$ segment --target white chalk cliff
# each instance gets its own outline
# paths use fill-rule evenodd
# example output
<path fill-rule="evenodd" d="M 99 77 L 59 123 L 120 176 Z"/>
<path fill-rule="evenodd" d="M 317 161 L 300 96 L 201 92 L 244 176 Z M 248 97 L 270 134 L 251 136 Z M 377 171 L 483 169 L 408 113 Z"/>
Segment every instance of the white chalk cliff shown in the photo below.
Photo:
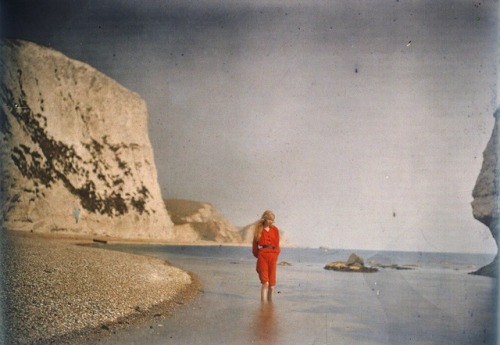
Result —
<path fill-rule="evenodd" d="M 499 185 L 500 181 L 499 170 L 499 161 L 498 156 L 500 153 L 500 146 L 498 134 L 500 123 L 500 109 L 495 112 L 495 122 L 493 131 L 491 137 L 483 154 L 483 163 L 472 194 L 474 199 L 472 203 L 473 216 L 482 223 L 488 226 L 497 244 L 497 249 L 499 242 L 499 234 L 500 228 L 499 219 L 500 215 L 499 192 Z M 491 276 L 497 276 L 498 272 L 498 254 L 493 262 L 477 271 L 476 274 Z"/>
<path fill-rule="evenodd" d="M 1 65 L 1 91 L 0 132 L 1 214 L 5 227 L 12 229 L 48 233 L 63 233 L 149 239 L 173 239 L 173 224 L 166 211 L 157 180 L 157 173 L 148 133 L 148 117 L 146 105 L 142 98 L 85 63 L 73 60 L 60 53 L 33 43 L 15 40 L 5 40 L 0 43 Z"/>

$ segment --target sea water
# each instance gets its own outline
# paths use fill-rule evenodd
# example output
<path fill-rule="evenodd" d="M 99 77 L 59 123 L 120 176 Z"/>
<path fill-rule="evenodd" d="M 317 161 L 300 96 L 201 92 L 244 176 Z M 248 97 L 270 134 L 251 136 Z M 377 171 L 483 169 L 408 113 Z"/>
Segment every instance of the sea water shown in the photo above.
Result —
<path fill-rule="evenodd" d="M 112 245 L 107 248 L 157 256 L 198 275 L 203 285 L 202 291 L 196 299 L 169 319 L 158 323 L 120 331 L 104 340 L 102 344 L 325 344 L 345 345 L 412 344 L 424 345 L 440 344 L 496 344 L 496 280 L 467 274 L 492 261 L 493 255 L 474 254 L 345 250 L 310 248 L 283 248 L 278 262 L 286 261 L 290 266 L 278 266 L 278 282 L 273 303 L 260 304 L 260 285 L 255 269 L 255 260 L 249 247 L 213 246 Z M 346 261 L 352 252 L 364 259 L 366 265 L 376 264 L 406 266 L 412 270 L 381 269 L 375 273 L 349 273 L 323 270 L 324 265 L 332 261 Z"/>
<path fill-rule="evenodd" d="M 491 254 L 467 253 L 416 252 L 400 251 L 349 250 L 345 249 L 313 248 L 282 248 L 279 258 L 279 262 L 285 262 L 301 266 L 323 266 L 330 262 L 337 261 L 346 261 L 349 257 L 353 253 L 364 259 L 366 266 L 385 266 L 396 265 L 421 270 L 467 271 L 472 272 L 494 260 L 495 255 Z M 158 256 L 178 257 L 180 259 L 199 258 L 216 259 L 225 259 L 241 261 L 254 261 L 250 247 L 219 245 L 221 246 L 177 245 L 113 245 L 112 248 L 122 250 L 140 252 Z"/>

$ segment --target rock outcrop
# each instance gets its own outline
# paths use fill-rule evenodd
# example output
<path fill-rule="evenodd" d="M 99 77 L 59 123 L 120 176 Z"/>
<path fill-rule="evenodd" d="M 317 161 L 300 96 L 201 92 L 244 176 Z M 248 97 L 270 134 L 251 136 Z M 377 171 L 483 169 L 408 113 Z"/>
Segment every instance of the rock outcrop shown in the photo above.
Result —
<path fill-rule="evenodd" d="M 175 225 L 175 239 L 179 242 L 192 243 L 202 241 L 208 241 L 222 243 L 241 243 L 241 237 L 236 227 L 226 219 L 209 203 L 177 199 L 164 200 L 166 207 L 171 218 Z"/>
<path fill-rule="evenodd" d="M 377 254 L 368 259 L 368 264 L 372 267 L 380 268 L 383 269 L 406 270 L 413 270 L 415 269 L 419 266 L 415 264 L 407 265 L 400 265 L 393 262 L 391 258 L 385 256 L 380 254 Z"/>
<path fill-rule="evenodd" d="M 364 260 L 360 257 L 354 253 L 352 253 L 346 262 L 340 261 L 332 262 L 325 265 L 324 268 L 326 270 L 330 270 L 346 272 L 351 272 L 370 273 L 377 272 L 379 269 L 372 267 L 368 267 L 364 265 Z"/>
<path fill-rule="evenodd" d="M 483 154 L 483 164 L 475 185 L 472 195 L 474 199 L 471 203 L 474 217 L 489 228 L 498 246 L 499 240 L 499 175 L 499 165 L 498 155 L 500 152 L 500 147 L 498 137 L 498 132 L 500 113 L 500 108 L 495 113 L 495 122 L 491 137 Z M 497 277 L 498 272 L 498 253 L 493 262 L 473 273 L 475 274 Z"/>
<path fill-rule="evenodd" d="M 0 43 L 1 65 L 1 92 L 2 102 L 0 114 L 1 214 L 5 226 L 9 229 L 48 233 L 52 232 L 143 239 L 173 239 L 173 225 L 165 209 L 158 183 L 155 163 L 148 133 L 148 117 L 146 105 L 143 99 L 85 63 L 73 60 L 56 51 L 28 42 L 16 40 L 5 40 Z"/>

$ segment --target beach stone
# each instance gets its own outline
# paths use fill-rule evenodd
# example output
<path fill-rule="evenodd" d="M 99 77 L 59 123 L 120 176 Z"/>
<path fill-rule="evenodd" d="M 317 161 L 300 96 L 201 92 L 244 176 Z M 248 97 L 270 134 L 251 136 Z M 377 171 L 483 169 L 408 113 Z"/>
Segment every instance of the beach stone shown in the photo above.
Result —
<path fill-rule="evenodd" d="M 326 270 L 330 270 L 346 272 L 354 272 L 369 273 L 376 272 L 379 270 L 376 268 L 363 266 L 357 265 L 359 264 L 353 265 L 347 265 L 346 262 L 338 261 L 334 262 L 332 262 L 325 265 L 324 268 Z"/>
<path fill-rule="evenodd" d="M 352 253 L 349 257 L 346 263 L 349 266 L 357 266 L 361 267 L 364 266 L 364 260 L 360 257 L 354 253 Z"/>
<path fill-rule="evenodd" d="M 483 154 L 483 161 L 481 170 L 475 184 L 472 195 L 474 199 L 471 204 L 474 218 L 486 225 L 489 229 L 498 246 L 499 240 L 499 216 L 500 212 L 499 193 L 498 187 L 499 183 L 498 160 L 498 155 L 500 151 L 500 147 L 498 135 L 499 125 L 500 109 L 497 109 L 494 115 L 495 121 L 491 137 Z M 479 269 L 474 274 L 496 277 L 498 273 L 498 252 L 494 261 L 486 266 Z"/>
<path fill-rule="evenodd" d="M 0 158 L 2 163 L 0 174 L 1 215 L 9 229 L 35 232 L 80 235 L 98 235 L 123 238 L 162 239 L 173 239 L 173 225 L 165 209 L 157 179 L 157 173 L 152 148 L 148 134 L 148 115 L 145 100 L 87 64 L 69 58 L 54 50 L 21 40 L 2 40 L 0 44 L 2 79 L 2 110 L 0 114 Z"/>
<path fill-rule="evenodd" d="M 330 270 L 346 272 L 357 272 L 368 273 L 377 272 L 379 269 L 372 267 L 366 267 L 364 264 L 364 260 L 353 252 L 349 257 L 347 261 L 337 261 L 328 263 L 324 267 L 325 270 Z"/>

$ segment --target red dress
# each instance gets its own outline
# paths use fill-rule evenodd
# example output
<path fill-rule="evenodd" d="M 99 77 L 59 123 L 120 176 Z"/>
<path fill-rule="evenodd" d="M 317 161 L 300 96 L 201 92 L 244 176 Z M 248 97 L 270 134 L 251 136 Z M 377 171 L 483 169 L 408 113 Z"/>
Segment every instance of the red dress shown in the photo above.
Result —
<path fill-rule="evenodd" d="M 271 287 L 276 286 L 276 269 L 278 256 L 280 252 L 279 242 L 279 231 L 277 227 L 271 226 L 267 232 L 264 228 L 258 241 L 254 239 L 252 249 L 253 254 L 257 259 L 257 264 L 256 269 L 259 275 L 260 280 L 262 284 L 268 282 Z"/>

